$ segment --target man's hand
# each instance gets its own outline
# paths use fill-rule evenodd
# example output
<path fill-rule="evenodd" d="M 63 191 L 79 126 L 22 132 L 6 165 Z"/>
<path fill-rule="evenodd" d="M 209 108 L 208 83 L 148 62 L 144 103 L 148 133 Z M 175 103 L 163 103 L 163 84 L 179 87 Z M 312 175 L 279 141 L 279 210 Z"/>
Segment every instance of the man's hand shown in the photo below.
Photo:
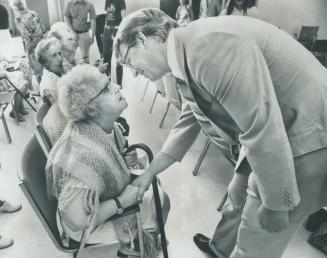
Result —
<path fill-rule="evenodd" d="M 95 42 L 94 41 L 95 35 L 93 34 L 92 33 L 90 41 L 91 45 Z"/>
<path fill-rule="evenodd" d="M 137 201 L 141 201 L 146 190 L 148 189 L 152 182 L 154 178 L 154 175 L 148 170 L 146 170 L 146 171 L 135 179 L 132 183 L 132 185 L 138 187 Z"/>
<path fill-rule="evenodd" d="M 289 215 L 288 211 L 276 211 L 270 210 L 261 205 L 259 208 L 258 213 L 259 219 L 259 223 L 262 229 L 264 229 L 271 233 L 275 232 L 279 232 L 286 228 L 288 226 L 289 222 Z"/>

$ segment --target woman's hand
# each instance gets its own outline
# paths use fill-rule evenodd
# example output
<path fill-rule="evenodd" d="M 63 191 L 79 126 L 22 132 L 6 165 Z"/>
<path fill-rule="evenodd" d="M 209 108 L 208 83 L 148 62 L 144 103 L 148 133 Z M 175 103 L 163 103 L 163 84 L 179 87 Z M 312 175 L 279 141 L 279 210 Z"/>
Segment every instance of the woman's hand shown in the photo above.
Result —
<path fill-rule="evenodd" d="M 124 209 L 137 203 L 137 197 L 136 199 L 139 189 L 139 188 L 133 185 L 128 185 L 118 197 L 119 201 L 120 201 L 122 206 Z"/>
<path fill-rule="evenodd" d="M 137 201 L 141 201 L 146 190 L 148 189 L 152 182 L 154 178 L 154 175 L 148 170 L 146 170 L 146 171 L 135 179 L 132 183 L 133 186 L 137 187 L 138 191 L 137 196 Z"/>
<path fill-rule="evenodd" d="M 259 208 L 258 213 L 259 219 L 259 223 L 262 229 L 264 229 L 271 233 L 275 232 L 279 232 L 286 228 L 288 226 L 289 222 L 289 215 L 288 211 L 276 211 L 270 210 L 265 207 L 262 204 Z"/>

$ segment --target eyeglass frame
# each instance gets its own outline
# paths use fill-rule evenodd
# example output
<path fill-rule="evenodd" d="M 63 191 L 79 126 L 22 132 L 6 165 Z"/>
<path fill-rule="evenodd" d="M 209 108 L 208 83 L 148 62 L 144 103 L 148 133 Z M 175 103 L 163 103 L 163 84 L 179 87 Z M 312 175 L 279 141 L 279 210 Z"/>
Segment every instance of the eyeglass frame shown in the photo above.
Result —
<path fill-rule="evenodd" d="M 92 102 L 93 101 L 98 97 L 107 89 L 108 89 L 110 93 L 109 85 L 110 87 L 111 81 L 109 80 L 108 79 L 105 85 L 98 94 L 91 98 L 87 103 L 88 104 Z"/>
<path fill-rule="evenodd" d="M 119 62 L 120 64 L 128 67 L 132 67 L 132 66 L 131 64 L 126 62 L 130 49 L 136 45 L 134 44 L 128 46 L 124 56 L 121 62 Z"/>

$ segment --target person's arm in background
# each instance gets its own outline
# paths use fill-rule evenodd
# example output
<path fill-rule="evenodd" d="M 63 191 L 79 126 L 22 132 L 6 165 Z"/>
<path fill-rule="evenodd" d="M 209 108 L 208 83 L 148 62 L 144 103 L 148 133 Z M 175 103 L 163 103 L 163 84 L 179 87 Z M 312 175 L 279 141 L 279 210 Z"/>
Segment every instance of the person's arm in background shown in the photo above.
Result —
<path fill-rule="evenodd" d="M 140 188 L 139 189 L 137 199 L 138 201 L 142 200 L 144 193 L 148 188 L 156 175 L 163 171 L 169 167 L 177 161 L 180 162 L 183 158 L 190 147 L 193 143 L 200 130 L 200 126 L 198 122 L 194 116 L 189 104 L 184 104 L 184 105 L 179 119 L 171 131 L 160 152 L 151 163 L 144 173 L 135 179 L 132 184 Z"/>
<path fill-rule="evenodd" d="M 193 3 L 193 0 L 189 0 L 188 9 L 190 13 L 191 19 L 192 22 L 194 19 Z"/>
<path fill-rule="evenodd" d="M 96 15 L 95 10 L 93 5 L 92 3 L 89 11 L 90 18 L 91 34 L 91 44 L 95 43 L 94 42 L 95 35 L 96 29 L 96 23 L 95 18 L 96 20 Z"/>
<path fill-rule="evenodd" d="M 122 18 L 125 18 L 126 14 L 126 9 L 122 9 L 124 10 L 121 10 L 121 14 Z"/>
<path fill-rule="evenodd" d="M 74 35 L 75 38 L 77 38 L 77 35 L 74 29 L 73 28 L 71 20 L 71 16 L 69 10 L 69 5 L 68 3 L 64 12 L 64 20 L 66 24 L 67 24 L 71 31 Z"/>
<path fill-rule="evenodd" d="M 125 0 L 121 0 L 121 6 L 120 10 L 121 8 L 121 13 L 122 19 L 124 19 L 126 15 L 126 5 Z"/>

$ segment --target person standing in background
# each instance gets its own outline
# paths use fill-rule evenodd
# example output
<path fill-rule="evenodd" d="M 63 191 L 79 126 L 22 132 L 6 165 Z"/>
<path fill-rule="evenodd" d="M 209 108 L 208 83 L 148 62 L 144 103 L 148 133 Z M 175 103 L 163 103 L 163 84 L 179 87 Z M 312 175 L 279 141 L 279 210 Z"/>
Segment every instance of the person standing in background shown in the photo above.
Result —
<path fill-rule="evenodd" d="M 81 52 L 84 64 L 89 62 L 89 52 L 90 46 L 94 43 L 95 29 L 95 10 L 93 4 L 86 0 L 70 0 L 67 5 L 64 14 L 66 23 L 72 30 L 76 35 L 77 42 Z M 91 37 L 89 32 L 91 28 Z"/>
<path fill-rule="evenodd" d="M 103 62 L 108 64 L 108 70 L 107 75 L 111 70 L 111 61 L 113 50 L 113 41 L 117 31 L 119 25 L 126 14 L 126 5 L 125 0 L 106 0 L 105 7 L 106 12 L 107 12 L 104 31 L 103 36 Z M 122 72 L 123 74 L 122 66 L 118 65 L 116 66 L 117 84 L 121 85 L 122 79 Z"/>
<path fill-rule="evenodd" d="M 180 5 L 178 6 L 175 17 L 177 21 L 180 26 L 185 26 L 191 21 L 195 18 L 194 17 L 192 10 L 192 3 L 187 0 L 179 0 Z"/>
<path fill-rule="evenodd" d="M 219 15 L 223 8 L 223 4 L 222 2 L 224 1 L 220 0 L 210 0 L 209 6 L 208 7 L 207 16 L 210 17 L 214 17 Z"/>
<path fill-rule="evenodd" d="M 96 16 L 96 20 L 95 18 L 96 24 L 95 35 L 99 51 L 101 58 L 103 55 L 103 46 L 102 41 L 104 30 L 105 23 L 106 17 L 105 4 L 105 0 L 89 0 L 93 5 L 95 10 Z"/>
<path fill-rule="evenodd" d="M 1 4 L 1 1 L 0 4 L 0 30 L 8 29 L 9 27 L 9 17 L 8 12 L 5 6 Z"/>
<path fill-rule="evenodd" d="M 35 48 L 38 42 L 42 39 L 44 34 L 46 30 L 44 25 L 41 22 L 39 15 L 34 11 L 28 9 L 25 4 L 22 0 L 11 0 L 10 3 L 12 9 L 15 17 L 14 21 L 17 28 L 21 35 L 24 42 L 25 48 L 29 63 L 31 69 L 38 82 L 40 82 L 42 75 L 42 66 L 36 61 L 35 54 Z"/>
<path fill-rule="evenodd" d="M 207 13 L 209 5 L 209 1 L 211 0 L 201 0 L 200 5 L 199 15 L 199 19 L 207 17 Z"/>
<path fill-rule="evenodd" d="M 256 1 L 254 0 L 230 0 L 228 4 L 227 5 L 226 9 L 222 10 L 221 14 L 219 15 L 232 15 L 247 16 L 255 18 L 261 19 L 261 18 L 258 11 L 256 7 Z"/>

